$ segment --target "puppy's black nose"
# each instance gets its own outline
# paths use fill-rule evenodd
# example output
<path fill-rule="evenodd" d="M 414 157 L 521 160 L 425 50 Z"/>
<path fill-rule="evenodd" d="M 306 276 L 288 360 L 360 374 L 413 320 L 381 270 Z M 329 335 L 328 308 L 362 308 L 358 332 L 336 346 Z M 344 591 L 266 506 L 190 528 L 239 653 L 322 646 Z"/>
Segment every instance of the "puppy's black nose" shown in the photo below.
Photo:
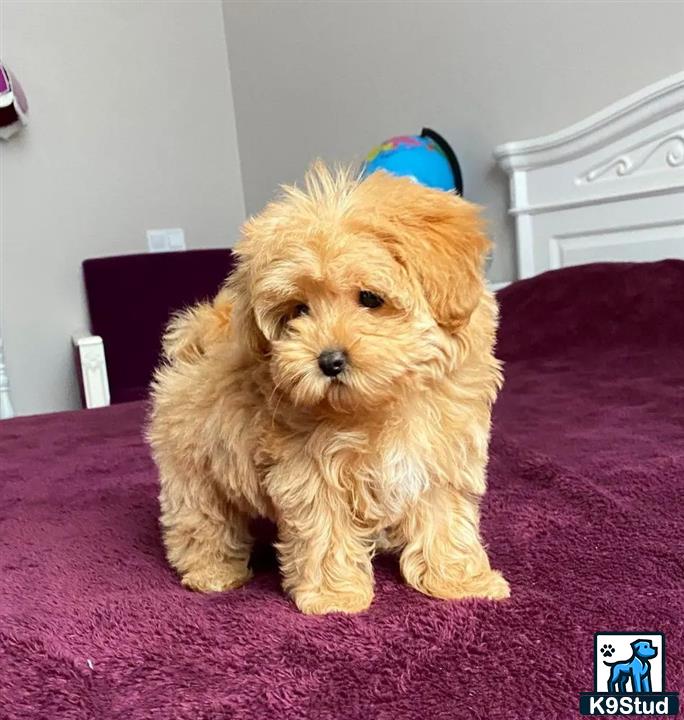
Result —
<path fill-rule="evenodd" d="M 329 377 L 334 377 L 340 374 L 344 369 L 346 365 L 346 354 L 340 350 L 325 350 L 318 356 L 318 364 L 322 372 Z"/>

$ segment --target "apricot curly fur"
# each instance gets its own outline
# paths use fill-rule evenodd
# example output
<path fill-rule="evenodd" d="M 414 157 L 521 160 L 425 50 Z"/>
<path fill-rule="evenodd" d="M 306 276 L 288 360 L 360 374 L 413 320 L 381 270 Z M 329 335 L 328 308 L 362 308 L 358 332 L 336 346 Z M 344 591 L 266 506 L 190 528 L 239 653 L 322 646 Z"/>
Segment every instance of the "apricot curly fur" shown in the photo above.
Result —
<path fill-rule="evenodd" d="M 441 598 L 507 598 L 508 586 L 501 574 L 491 568 L 479 534 L 479 501 L 485 489 L 491 406 L 502 381 L 501 368 L 493 353 L 497 316 L 497 304 L 483 282 L 482 261 L 489 246 L 477 208 L 458 197 L 379 172 L 361 181 L 348 169 L 330 170 L 319 162 L 309 170 L 304 188 L 284 187 L 283 196 L 246 223 L 236 250 L 239 264 L 214 302 L 195 306 L 172 321 L 165 339 L 166 360 L 156 373 L 148 435 L 161 478 L 161 520 L 168 559 L 188 587 L 202 591 L 229 590 L 249 580 L 249 518 L 260 516 L 276 521 L 279 537 L 277 545 L 284 588 L 305 613 L 358 612 L 367 608 L 373 599 L 372 555 L 381 549 L 398 552 L 403 579 L 418 591 Z M 338 377 L 322 374 L 317 358 L 324 349 L 343 349 L 348 363 Z M 358 300 L 361 289 L 383 298 L 381 307 L 365 308 Z"/>

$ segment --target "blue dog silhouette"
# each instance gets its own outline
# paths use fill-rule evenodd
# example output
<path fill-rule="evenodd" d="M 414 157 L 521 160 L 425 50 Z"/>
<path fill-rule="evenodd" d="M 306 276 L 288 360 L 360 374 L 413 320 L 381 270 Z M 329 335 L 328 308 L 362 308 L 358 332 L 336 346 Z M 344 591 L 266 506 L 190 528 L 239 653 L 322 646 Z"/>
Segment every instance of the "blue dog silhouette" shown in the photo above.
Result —
<path fill-rule="evenodd" d="M 631 658 L 625 661 L 607 662 L 603 663 L 611 668 L 610 677 L 608 683 L 608 691 L 612 693 L 626 693 L 627 680 L 631 680 L 632 688 L 631 692 L 637 693 L 646 692 L 651 692 L 651 682 L 650 675 L 651 669 L 649 661 L 657 655 L 657 648 L 653 647 L 650 640 L 639 639 L 631 643 L 633 653 Z"/>

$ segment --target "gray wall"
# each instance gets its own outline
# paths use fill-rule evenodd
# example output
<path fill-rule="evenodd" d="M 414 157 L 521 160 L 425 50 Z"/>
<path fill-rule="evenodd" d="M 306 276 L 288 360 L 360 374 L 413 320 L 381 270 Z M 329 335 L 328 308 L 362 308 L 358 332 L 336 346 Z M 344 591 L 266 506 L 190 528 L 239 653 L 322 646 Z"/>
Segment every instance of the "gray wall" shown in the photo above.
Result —
<path fill-rule="evenodd" d="M 659 3 L 563 2 L 533 3 L 406 2 L 223 2 L 247 210 L 256 213 L 280 182 L 296 180 L 312 157 L 345 160 L 364 155 L 373 145 L 392 135 L 417 132 L 426 124 L 442 132 L 456 148 L 464 170 L 467 197 L 485 205 L 497 248 L 490 276 L 496 282 L 514 277 L 513 228 L 507 217 L 507 181 L 493 165 L 490 154 L 495 145 L 555 131 L 625 95 L 684 68 L 684 2 Z"/>
<path fill-rule="evenodd" d="M 72 330 L 87 326 L 80 267 L 84 258 L 146 251 L 146 228 L 184 227 L 188 247 L 228 246 L 234 241 L 244 210 L 227 55 L 220 2 L 108 2 L 2 2 L 0 9 L 0 54 L 19 77 L 27 93 L 31 111 L 30 127 L 7 143 L 0 143 L 0 332 L 3 337 L 14 405 L 18 413 L 34 413 L 76 407 L 79 402 L 69 338 Z"/>

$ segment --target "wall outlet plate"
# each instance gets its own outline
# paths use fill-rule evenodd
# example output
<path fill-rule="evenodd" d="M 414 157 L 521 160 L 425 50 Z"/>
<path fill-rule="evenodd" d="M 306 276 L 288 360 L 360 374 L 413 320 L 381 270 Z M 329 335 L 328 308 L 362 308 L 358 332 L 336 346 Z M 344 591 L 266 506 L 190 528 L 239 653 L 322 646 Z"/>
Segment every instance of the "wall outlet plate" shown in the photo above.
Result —
<path fill-rule="evenodd" d="M 186 249 L 184 233 L 183 228 L 172 228 L 168 229 L 157 229 L 147 230 L 147 241 L 149 252 L 163 252 L 182 251 Z"/>

